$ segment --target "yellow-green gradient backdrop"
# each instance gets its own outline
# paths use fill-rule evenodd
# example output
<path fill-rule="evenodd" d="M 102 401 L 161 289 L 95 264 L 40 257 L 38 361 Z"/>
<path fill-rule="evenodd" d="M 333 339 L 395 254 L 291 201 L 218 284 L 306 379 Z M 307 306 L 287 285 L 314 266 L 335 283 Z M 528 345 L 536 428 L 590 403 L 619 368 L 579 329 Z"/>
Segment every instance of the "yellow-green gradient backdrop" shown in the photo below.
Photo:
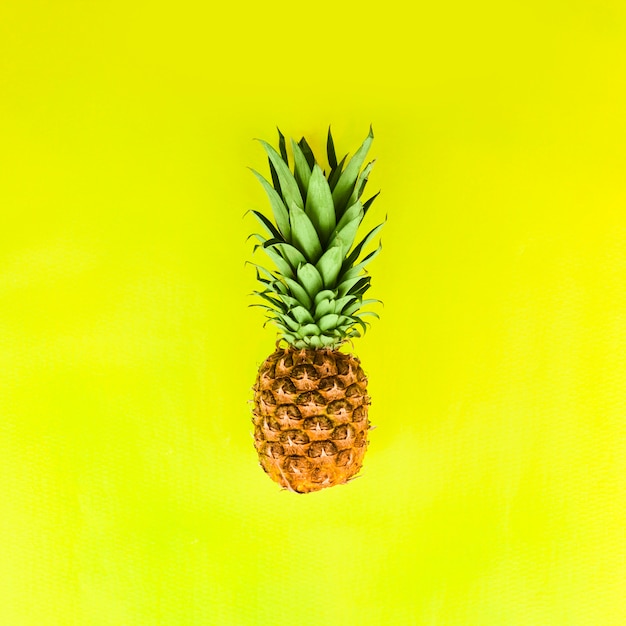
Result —
<path fill-rule="evenodd" d="M 624 626 L 626 616 L 626 8 L 620 0 L 420 3 L 208 3 L 197 1 L 4 0 L 0 7 L 0 617 L 1 626 Z M 257 227 L 247 208 L 265 209 L 268 201 L 246 166 L 267 170 L 257 136 L 275 142 L 275 126 L 320 148 L 332 123 L 339 152 L 355 150 L 374 124 L 372 192 L 382 188 L 369 223 L 387 216 L 382 253 L 372 265 L 372 295 L 385 301 L 382 318 L 355 347 L 371 380 L 373 433 L 362 476 L 351 484 L 304 497 L 280 490 L 260 469 L 252 446 L 249 398 L 257 366 L 274 348 L 275 334 L 247 294 L 255 288 L 248 234 Z"/>

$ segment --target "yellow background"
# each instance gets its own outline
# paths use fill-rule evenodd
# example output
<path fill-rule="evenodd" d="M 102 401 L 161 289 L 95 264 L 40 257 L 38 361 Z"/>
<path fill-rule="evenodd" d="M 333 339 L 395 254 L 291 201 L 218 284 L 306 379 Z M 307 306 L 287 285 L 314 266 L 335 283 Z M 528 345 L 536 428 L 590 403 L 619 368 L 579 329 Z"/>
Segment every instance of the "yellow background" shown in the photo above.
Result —
<path fill-rule="evenodd" d="M 435 3 L 245 3 L 4 0 L 0 7 L 0 620 L 2 626 L 264 625 L 339 626 L 623 626 L 626 622 L 626 11 L 620 0 Z M 385 301 L 382 317 L 355 347 L 370 378 L 373 430 L 362 477 L 348 485 L 301 497 L 281 490 L 259 469 L 252 443 L 248 401 L 257 366 L 273 348 L 275 336 L 247 295 L 255 286 L 248 233 L 257 229 L 248 208 L 267 209 L 267 200 L 246 166 L 267 171 L 257 136 L 274 142 L 277 123 L 288 136 L 306 135 L 318 151 L 332 123 L 339 153 L 356 150 L 372 121 L 376 137 L 370 154 L 378 159 L 369 186 L 384 191 L 372 208 L 371 224 L 388 214 L 382 253 L 372 265 L 372 295 Z"/>

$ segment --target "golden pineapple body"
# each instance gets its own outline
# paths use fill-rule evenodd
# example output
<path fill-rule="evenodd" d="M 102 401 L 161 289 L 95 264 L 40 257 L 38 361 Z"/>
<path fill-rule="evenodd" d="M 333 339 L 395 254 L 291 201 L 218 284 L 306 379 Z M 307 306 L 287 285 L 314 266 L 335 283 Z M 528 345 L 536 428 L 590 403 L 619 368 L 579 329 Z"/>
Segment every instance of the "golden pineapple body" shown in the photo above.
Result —
<path fill-rule="evenodd" d="M 253 422 L 255 426 L 254 438 L 261 465 L 271 478 L 285 488 L 300 493 L 306 493 L 347 482 L 360 470 L 367 445 L 367 432 L 369 428 L 368 411 L 367 379 L 356 356 L 329 349 L 298 349 L 290 347 L 284 349 L 278 348 L 260 367 L 254 389 Z"/>

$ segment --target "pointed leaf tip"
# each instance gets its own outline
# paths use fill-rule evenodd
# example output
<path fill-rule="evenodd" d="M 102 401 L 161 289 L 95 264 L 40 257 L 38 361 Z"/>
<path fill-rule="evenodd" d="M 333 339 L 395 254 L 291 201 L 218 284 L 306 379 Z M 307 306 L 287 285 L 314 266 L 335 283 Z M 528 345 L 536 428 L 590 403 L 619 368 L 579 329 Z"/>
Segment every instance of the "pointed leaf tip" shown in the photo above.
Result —
<path fill-rule="evenodd" d="M 297 182 L 290 170 L 287 164 L 271 145 L 262 140 L 259 140 L 266 152 L 271 163 L 275 168 L 277 176 L 280 181 L 281 193 L 286 205 L 290 206 L 293 201 L 299 207 L 303 208 L 304 204 L 301 195 Z"/>
<path fill-rule="evenodd" d="M 291 139 L 291 143 L 294 159 L 294 175 L 299 187 L 302 198 L 306 198 L 309 182 L 311 175 L 311 168 L 301 147 L 295 140 Z"/>
<path fill-rule="evenodd" d="M 350 160 L 346 168 L 339 178 L 333 191 L 333 198 L 337 210 L 337 214 L 341 216 L 347 207 L 347 202 L 351 195 L 356 183 L 362 166 L 373 139 L 372 130 L 370 126 L 370 132 L 357 151 Z"/>
<path fill-rule="evenodd" d="M 277 129 L 279 136 L 279 150 L 282 158 L 288 166 L 288 158 L 287 154 L 286 147 L 285 137 L 277 125 Z"/>
<path fill-rule="evenodd" d="M 299 145 L 304 155 L 311 170 L 313 170 L 316 162 L 314 154 L 305 137 L 302 137 L 299 143 Z"/>
<path fill-rule="evenodd" d="M 330 124 L 328 129 L 327 144 L 327 149 L 328 161 L 331 168 L 333 171 L 337 166 L 337 160 L 333 137 L 332 136 L 331 128 Z"/>

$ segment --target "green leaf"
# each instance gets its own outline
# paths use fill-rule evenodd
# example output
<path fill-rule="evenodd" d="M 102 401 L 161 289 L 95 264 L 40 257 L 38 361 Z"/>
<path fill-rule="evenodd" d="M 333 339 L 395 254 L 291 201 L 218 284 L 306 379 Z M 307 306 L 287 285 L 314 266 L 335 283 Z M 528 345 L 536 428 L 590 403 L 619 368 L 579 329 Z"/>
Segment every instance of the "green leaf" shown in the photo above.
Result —
<path fill-rule="evenodd" d="M 367 234 L 359 243 L 350 254 L 345 261 L 343 266 L 346 270 L 350 268 L 357 260 L 361 253 L 363 247 L 367 245 L 372 238 L 381 230 L 385 223 L 385 221 L 375 227 L 370 231 Z"/>
<path fill-rule="evenodd" d="M 272 161 L 268 157 L 268 163 L 270 171 L 273 187 L 282 199 L 282 191 L 278 175 Z"/>
<path fill-rule="evenodd" d="M 256 240 L 260 242 L 259 244 L 255 244 L 253 248 L 253 252 L 257 252 L 256 251 L 260 246 L 261 248 L 263 244 L 266 240 L 261 234 L 257 233 L 252 233 L 247 237 L 246 241 L 252 238 L 258 239 Z"/>
<path fill-rule="evenodd" d="M 303 209 L 292 203 L 290 206 L 290 218 L 291 224 L 292 240 L 297 247 L 302 251 L 309 261 L 315 263 L 321 255 L 322 251 L 321 244 L 315 228 L 312 222 Z"/>
<path fill-rule="evenodd" d="M 353 191 L 348 202 L 348 207 L 355 202 L 361 197 L 371 171 L 376 160 L 369 162 L 360 174 L 356 183 Z"/>
<path fill-rule="evenodd" d="M 366 214 L 369 209 L 371 205 L 381 192 L 379 191 L 371 197 L 365 202 L 363 206 L 364 210 L 364 214 Z"/>
<path fill-rule="evenodd" d="M 264 249 L 266 253 L 274 263 L 281 275 L 286 277 L 290 277 L 294 276 L 294 272 L 286 261 L 276 252 L 270 248 L 266 248 L 268 249 Z"/>
<path fill-rule="evenodd" d="M 371 281 L 371 276 L 363 276 L 347 291 L 348 295 L 352 295 L 361 296 L 369 288 Z"/>
<path fill-rule="evenodd" d="M 332 171 L 337 168 L 337 159 L 335 149 L 330 126 L 329 125 L 327 140 L 327 149 L 328 161 Z"/>
<path fill-rule="evenodd" d="M 353 287 L 355 285 L 363 278 L 360 277 L 355 277 L 344 281 L 338 286 L 338 291 L 340 298 L 348 295 L 354 295 L 350 291 Z"/>
<path fill-rule="evenodd" d="M 259 264 L 255 263 L 251 261 L 246 261 L 244 265 L 252 265 L 256 270 L 258 280 L 261 280 L 259 270 L 270 280 L 274 280 L 275 276 L 271 271 Z"/>
<path fill-rule="evenodd" d="M 363 332 L 366 333 L 367 331 L 367 325 L 364 321 L 357 317 L 358 318 L 354 318 L 355 323 L 359 324 L 363 329 Z"/>
<path fill-rule="evenodd" d="M 276 309 L 267 305 L 259 303 L 253 303 L 248 305 L 249 308 L 259 308 L 263 309 L 267 311 L 274 312 Z"/>
<path fill-rule="evenodd" d="M 287 165 L 289 165 L 288 157 L 286 149 L 286 145 L 285 138 L 279 128 L 277 127 L 279 138 L 279 150 L 282 158 Z"/>
<path fill-rule="evenodd" d="M 271 287 L 272 283 L 268 280 L 262 277 L 259 271 L 257 269 L 256 274 L 256 278 L 258 282 L 260 282 L 265 285 L 270 289 L 274 291 Z"/>
<path fill-rule="evenodd" d="M 313 170 L 314 166 L 316 162 L 312 150 L 304 137 L 302 137 L 299 142 L 299 145 L 311 170 Z"/>
<path fill-rule="evenodd" d="M 279 194 L 269 183 L 263 176 L 253 169 L 251 169 L 252 173 L 256 176 L 264 188 L 269 199 L 275 221 L 282 235 L 286 241 L 290 241 L 290 228 L 288 212 Z"/>
<path fill-rule="evenodd" d="M 300 266 L 297 270 L 297 276 L 298 280 L 304 287 L 311 298 L 314 298 L 322 290 L 323 286 L 322 278 L 319 272 L 312 264 L 307 263 Z"/>
<path fill-rule="evenodd" d="M 280 296 L 282 301 L 290 308 L 294 308 L 298 306 L 300 306 L 300 301 L 293 297 L 286 294 L 281 294 Z"/>
<path fill-rule="evenodd" d="M 314 299 L 314 304 L 317 306 L 322 300 L 327 299 L 333 299 L 336 295 L 336 291 L 327 289 L 322 291 L 318 292 Z"/>
<path fill-rule="evenodd" d="M 330 347 L 334 346 L 337 342 L 338 341 L 334 338 L 330 336 L 322 334 L 319 338 L 321 340 L 323 348 L 324 347 Z"/>
<path fill-rule="evenodd" d="M 346 295 L 336 300 L 334 304 L 334 312 L 338 314 L 343 313 L 343 309 L 354 300 L 357 298 L 352 295 Z"/>
<path fill-rule="evenodd" d="M 322 337 L 315 335 L 313 335 L 308 338 L 311 346 L 314 348 L 319 348 L 323 347 Z"/>
<path fill-rule="evenodd" d="M 296 281 L 290 278 L 285 277 L 285 281 L 290 289 L 293 296 L 297 299 L 299 304 L 308 309 L 312 308 L 312 301 L 305 289 Z"/>
<path fill-rule="evenodd" d="M 352 317 L 347 315 L 340 315 L 339 317 L 339 321 L 338 323 L 340 328 L 349 328 L 349 327 L 353 322 Z"/>
<path fill-rule="evenodd" d="M 332 246 L 326 250 L 317 263 L 316 266 L 322 278 L 325 288 L 332 288 L 334 287 L 341 269 L 344 256 L 342 242 L 340 238 L 336 238 Z"/>
<path fill-rule="evenodd" d="M 313 317 L 310 313 L 309 310 L 301 306 L 297 306 L 290 311 L 291 315 L 301 324 L 314 323 L 315 321 Z"/>
<path fill-rule="evenodd" d="M 313 323 L 314 324 L 307 324 L 299 327 L 298 331 L 296 332 L 296 336 L 303 337 L 315 335 L 320 335 L 321 333 L 320 329 L 317 325 Z"/>
<path fill-rule="evenodd" d="M 333 300 L 324 299 L 319 302 L 315 307 L 314 318 L 318 319 L 321 317 L 330 313 L 336 312 L 335 307 L 335 301 Z"/>
<path fill-rule="evenodd" d="M 286 315 L 281 315 L 280 317 L 289 328 L 293 331 L 297 331 L 301 327 L 300 324 L 288 315 L 284 314 Z"/>
<path fill-rule="evenodd" d="M 328 181 L 331 191 L 333 191 L 341 175 L 343 166 L 346 160 L 348 155 L 346 154 L 338 164 L 335 168 L 332 169 L 328 177 Z"/>
<path fill-rule="evenodd" d="M 273 294 L 282 299 L 283 290 L 286 290 L 284 286 L 280 281 L 276 280 L 270 283 L 261 279 L 260 279 L 263 283 L 267 284 L 267 291 Z"/>
<path fill-rule="evenodd" d="M 311 174 L 311 170 L 299 145 L 292 139 L 291 143 L 294 156 L 294 175 L 299 187 L 302 198 L 306 198 L 309 181 Z"/>
<path fill-rule="evenodd" d="M 352 246 L 357 232 L 363 218 L 363 211 L 359 200 L 356 204 L 347 211 L 342 219 L 336 227 L 332 236 L 330 245 L 332 246 L 336 240 L 342 241 L 344 251 L 348 251 Z"/>
<path fill-rule="evenodd" d="M 249 212 L 253 213 L 257 219 L 266 229 L 269 234 L 274 238 L 281 240 L 283 240 L 283 236 L 270 220 L 266 216 L 259 212 L 255 210 L 250 210 Z"/>
<path fill-rule="evenodd" d="M 262 298 L 271 304 L 274 311 L 286 312 L 287 308 L 283 302 L 271 297 L 267 293 L 256 291 L 254 291 L 253 294 Z M 260 306 L 265 306 L 264 304 Z"/>
<path fill-rule="evenodd" d="M 267 153 L 270 160 L 275 168 L 279 180 L 283 198 L 287 207 L 291 207 L 292 203 L 301 208 L 304 206 L 298 185 L 288 166 L 285 162 L 272 146 L 263 140 L 259 140 Z"/>
<path fill-rule="evenodd" d="M 350 269 L 344 274 L 342 276 L 343 279 L 351 278 L 360 274 L 360 273 L 368 263 L 369 263 L 381 252 L 382 248 L 382 244 L 379 244 L 378 248 L 370 253 L 357 265 Z"/>
<path fill-rule="evenodd" d="M 339 317 L 337 314 L 332 313 L 322 317 L 318 322 L 318 325 L 321 330 L 324 331 L 334 328 L 336 328 L 338 323 Z"/>
<path fill-rule="evenodd" d="M 272 285 L 275 293 L 279 294 L 282 299 L 284 300 L 284 296 L 287 292 L 288 291 L 286 286 L 281 282 L 281 280 L 276 279 L 273 283 Z"/>
<path fill-rule="evenodd" d="M 288 261 L 293 269 L 296 270 L 299 265 L 306 262 L 306 259 L 298 249 L 292 245 L 281 242 L 273 241 L 272 246 L 276 248 L 284 259 Z"/>
<path fill-rule="evenodd" d="M 352 192 L 354 188 L 361 168 L 374 137 L 372 129 L 370 126 L 370 132 L 359 149 L 350 160 L 346 168 L 341 175 L 333 192 L 333 198 L 338 215 L 342 215 Z"/>
<path fill-rule="evenodd" d="M 363 213 L 362 203 L 358 200 L 346 210 L 341 218 L 337 224 L 335 228 L 335 235 L 346 226 L 349 222 L 359 216 L 362 221 Z"/>
<path fill-rule="evenodd" d="M 257 247 L 262 247 L 269 258 L 273 261 L 281 275 L 289 277 L 294 277 L 294 272 L 290 266 L 278 252 L 269 247 L 265 247 L 266 240 L 262 236 L 255 233 L 256 234 L 251 235 L 261 242 L 260 246 L 255 246 L 255 251 Z"/>
<path fill-rule="evenodd" d="M 360 318 L 361 318 L 365 316 L 371 316 L 380 319 L 380 318 L 379 314 L 373 311 L 363 311 L 356 315 L 354 316 Z"/>
<path fill-rule="evenodd" d="M 313 223 L 321 241 L 326 242 L 336 225 L 335 211 L 332 197 L 332 193 L 320 167 L 316 164 L 309 180 L 305 211 Z"/>
<path fill-rule="evenodd" d="M 351 319 L 354 314 L 355 313 L 360 310 L 361 306 L 361 300 L 355 297 L 355 301 L 350 305 L 344 309 L 343 314 L 350 317 Z"/>
<path fill-rule="evenodd" d="M 279 318 L 270 316 L 266 320 L 266 321 L 263 326 L 265 329 L 265 327 L 268 323 L 272 323 L 280 330 L 286 333 L 290 331 L 289 330 L 284 324 L 282 324 Z"/>
<path fill-rule="evenodd" d="M 378 299 L 365 299 L 360 302 L 361 307 L 370 306 L 368 305 L 375 304 L 379 304 L 383 305 L 382 301 Z"/>

